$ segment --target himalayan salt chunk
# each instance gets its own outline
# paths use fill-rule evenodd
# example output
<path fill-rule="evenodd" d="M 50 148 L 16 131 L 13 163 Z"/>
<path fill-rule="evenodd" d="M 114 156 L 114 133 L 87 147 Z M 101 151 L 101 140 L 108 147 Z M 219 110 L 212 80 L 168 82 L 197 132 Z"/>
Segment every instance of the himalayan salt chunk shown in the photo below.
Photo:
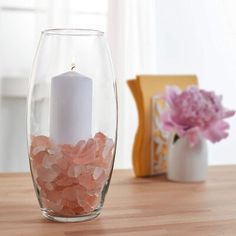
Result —
<path fill-rule="evenodd" d="M 60 215 L 65 216 L 75 216 L 75 212 L 73 211 L 74 210 L 68 207 L 64 206 L 62 210 L 60 211 Z"/>
<path fill-rule="evenodd" d="M 97 167 L 96 167 L 93 173 L 93 178 L 96 180 L 102 175 L 104 171 L 103 172 L 103 168 Z"/>
<path fill-rule="evenodd" d="M 42 162 L 42 166 L 46 168 L 51 168 L 53 164 L 57 163 L 57 161 L 54 156 L 50 155 L 49 157 L 49 155 L 45 157 Z"/>
<path fill-rule="evenodd" d="M 87 212 L 94 210 L 97 206 L 99 202 L 100 198 L 97 194 L 92 195 L 86 194 L 83 199 L 80 200 L 79 203 L 83 209 Z"/>
<path fill-rule="evenodd" d="M 51 155 L 54 155 L 56 157 L 62 157 L 61 152 L 60 154 L 61 151 L 59 146 L 55 145 L 53 146 L 48 149 L 48 153 Z"/>
<path fill-rule="evenodd" d="M 58 204 L 54 202 L 50 201 L 49 202 L 47 205 L 48 205 L 47 208 L 57 213 L 58 213 L 62 210 L 63 206 L 62 204 Z"/>
<path fill-rule="evenodd" d="M 106 140 L 106 136 L 100 133 L 98 133 L 94 136 L 96 137 L 94 138 L 96 142 L 96 155 L 98 156 L 102 155 L 102 152 L 105 146 Z"/>
<path fill-rule="evenodd" d="M 87 195 L 85 199 L 84 200 L 87 204 L 93 208 L 95 208 L 98 203 L 99 198 L 97 197 L 99 196 L 95 195 L 90 196 L 92 195 Z"/>
<path fill-rule="evenodd" d="M 81 165 L 86 165 L 92 163 L 93 163 L 93 162 L 95 159 L 95 149 L 94 151 L 92 150 L 89 151 L 85 153 L 87 154 L 83 154 L 83 156 L 81 156 L 77 159 L 77 163 Z"/>
<path fill-rule="evenodd" d="M 86 155 L 84 156 L 89 156 L 89 154 L 93 154 L 94 153 L 95 155 L 96 148 L 96 144 L 94 139 L 89 139 L 87 142 L 85 147 L 84 148 L 82 154 L 81 152 L 81 156 Z"/>
<path fill-rule="evenodd" d="M 62 174 L 61 168 L 56 164 L 54 164 L 50 167 L 58 174 L 58 176 Z"/>
<path fill-rule="evenodd" d="M 71 165 L 68 169 L 67 173 L 69 177 L 73 177 L 77 178 L 80 174 L 82 172 L 83 168 L 81 165 Z"/>
<path fill-rule="evenodd" d="M 77 199 L 76 190 L 76 186 L 71 186 L 73 187 L 68 187 L 63 190 L 62 193 L 62 197 L 67 200 L 70 201 L 76 201 Z"/>
<path fill-rule="evenodd" d="M 105 145 L 106 139 L 106 137 L 103 133 L 99 132 L 97 133 L 96 133 L 94 137 L 95 141 L 99 144 L 100 147 Z"/>
<path fill-rule="evenodd" d="M 91 205 L 90 207 L 86 202 L 83 202 L 82 206 L 81 206 L 86 214 L 87 213 L 88 213 L 92 211 Z"/>
<path fill-rule="evenodd" d="M 51 202 L 51 201 L 46 198 L 46 197 L 41 195 L 41 202 L 44 208 L 49 208 L 49 206 Z"/>
<path fill-rule="evenodd" d="M 107 139 L 106 144 L 105 146 L 102 154 L 103 158 L 106 158 L 111 150 L 113 149 L 113 140 L 111 139 Z"/>
<path fill-rule="evenodd" d="M 54 202 L 55 203 L 60 205 L 62 201 L 62 191 L 58 191 L 52 190 L 54 191 L 47 191 L 46 194 L 46 198 L 49 200 Z"/>
<path fill-rule="evenodd" d="M 88 151 L 89 150 L 93 150 L 94 149 L 96 144 L 95 143 L 94 139 L 90 138 L 87 142 L 85 148 L 84 146 L 84 150 Z"/>
<path fill-rule="evenodd" d="M 112 156 L 111 155 L 111 159 L 109 155 L 105 160 L 102 156 L 98 156 L 93 164 L 98 167 L 104 168 L 104 170 L 110 169 L 108 170 L 110 170 L 112 160 L 113 160 Z"/>
<path fill-rule="evenodd" d="M 90 190 L 96 188 L 96 184 L 91 175 L 92 174 L 87 173 L 83 173 L 80 175 L 79 182 L 82 186 L 83 186 L 88 190 Z"/>
<path fill-rule="evenodd" d="M 101 192 L 107 180 L 111 170 L 111 164 L 113 160 L 113 152 L 114 142 L 101 133 L 97 133 L 93 139 L 81 140 L 75 145 L 66 144 L 57 146 L 52 144 L 49 138 L 43 136 L 33 137 L 31 147 L 31 157 L 33 173 L 36 173 L 35 177 L 37 184 L 40 188 L 40 197 L 42 198 L 43 206 L 55 212 L 56 214 L 66 216 L 73 216 L 88 213 L 96 209 L 101 197 Z"/>
<path fill-rule="evenodd" d="M 48 182 L 46 182 L 45 185 L 45 189 L 50 190 L 48 191 L 52 191 L 54 188 L 52 184 Z"/>
<path fill-rule="evenodd" d="M 42 167 L 38 169 L 37 170 L 38 178 L 43 181 L 47 182 L 51 182 L 59 175 L 56 172 L 51 169 L 46 168 Z"/>
<path fill-rule="evenodd" d="M 84 198 L 87 193 L 87 189 L 84 187 L 78 184 L 77 186 L 76 184 L 76 198 L 78 202 L 79 202 L 84 199 Z"/>
<path fill-rule="evenodd" d="M 32 139 L 32 144 L 31 142 L 32 147 L 37 147 L 37 146 L 39 147 L 50 148 L 52 144 L 48 137 L 44 136 L 40 135 L 42 136 L 33 136 Z"/>
<path fill-rule="evenodd" d="M 77 214 L 75 215 L 80 215 L 85 213 L 83 208 L 81 206 L 77 206 L 79 207 L 73 208 L 73 211 Z"/>
<path fill-rule="evenodd" d="M 96 148 L 96 144 L 94 140 L 93 139 L 89 139 L 85 147 L 78 157 L 74 159 L 74 163 L 76 164 L 85 165 L 93 162 L 95 158 Z"/>
<path fill-rule="evenodd" d="M 105 183 L 107 180 L 107 174 L 106 176 L 105 172 L 103 172 L 96 181 L 97 185 L 103 187 Z"/>
<path fill-rule="evenodd" d="M 80 207 L 80 206 L 77 201 L 71 201 L 65 200 L 64 202 L 63 200 L 63 205 L 71 209 L 77 208 Z M 80 210 L 81 212 L 81 209 Z"/>
<path fill-rule="evenodd" d="M 73 145 L 65 144 L 60 146 L 62 154 L 63 154 L 64 158 L 70 158 L 74 156 L 75 154 L 75 150 Z"/>
<path fill-rule="evenodd" d="M 94 210 L 96 206 L 92 206 L 88 204 L 87 199 L 86 197 L 81 203 L 81 206 L 85 212 L 86 213 L 88 213 Z"/>
<path fill-rule="evenodd" d="M 108 157 L 104 160 L 103 161 L 103 167 L 104 167 L 106 171 L 104 172 L 110 172 L 110 169 L 112 165 L 113 157 L 112 153 L 110 153 Z"/>
<path fill-rule="evenodd" d="M 68 177 L 64 176 L 58 180 L 55 181 L 56 184 L 60 186 L 68 186 L 72 185 L 74 181 L 73 182 L 73 178 Z"/>
<path fill-rule="evenodd" d="M 49 155 L 48 154 L 46 151 L 42 151 L 36 154 L 37 155 L 32 156 L 32 157 L 31 161 L 32 159 L 33 168 L 36 169 L 37 169 L 42 166 L 42 165 L 44 158 L 45 158 Z"/>
<path fill-rule="evenodd" d="M 85 166 L 85 172 L 93 173 L 96 167 L 97 166 L 92 165 L 94 164 L 92 163 Z"/>
<path fill-rule="evenodd" d="M 64 158 L 60 158 L 62 159 L 57 160 L 57 166 L 64 171 L 67 170 L 69 164 L 68 163 L 66 159 Z"/>
<path fill-rule="evenodd" d="M 85 140 L 81 140 L 76 144 L 75 149 L 76 147 L 76 155 L 78 155 L 82 152 L 86 145 L 86 141 Z"/>
<path fill-rule="evenodd" d="M 45 147 L 41 146 L 37 146 L 33 148 L 31 154 L 33 156 L 37 155 L 39 153 L 45 152 L 46 148 L 45 150 Z"/>

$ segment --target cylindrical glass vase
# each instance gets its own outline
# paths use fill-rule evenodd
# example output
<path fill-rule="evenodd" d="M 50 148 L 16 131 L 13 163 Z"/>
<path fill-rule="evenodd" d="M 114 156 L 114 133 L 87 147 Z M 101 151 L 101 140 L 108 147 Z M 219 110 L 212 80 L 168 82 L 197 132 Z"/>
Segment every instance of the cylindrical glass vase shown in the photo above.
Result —
<path fill-rule="evenodd" d="M 28 148 L 32 178 L 42 214 L 48 219 L 63 222 L 73 222 L 82 221 L 94 218 L 100 213 L 109 184 L 112 172 L 116 147 L 117 133 L 117 103 L 116 84 L 111 60 L 108 48 L 102 32 L 94 30 L 64 29 L 53 29 L 42 32 L 31 75 L 28 98 L 27 128 L 28 134 Z"/>

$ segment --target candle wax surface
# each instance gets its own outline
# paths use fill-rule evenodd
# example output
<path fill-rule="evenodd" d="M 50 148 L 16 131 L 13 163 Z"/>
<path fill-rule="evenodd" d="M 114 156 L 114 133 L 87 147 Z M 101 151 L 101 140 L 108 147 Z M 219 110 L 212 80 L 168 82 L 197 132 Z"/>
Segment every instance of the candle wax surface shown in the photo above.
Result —
<path fill-rule="evenodd" d="M 78 73 L 74 71 L 70 71 L 59 75 L 52 78 L 51 85 L 50 113 L 50 136 L 53 141 L 58 144 L 76 144 L 77 141 L 81 139 L 86 139 L 91 137 L 92 119 L 92 94 L 93 90 L 92 79 Z"/>

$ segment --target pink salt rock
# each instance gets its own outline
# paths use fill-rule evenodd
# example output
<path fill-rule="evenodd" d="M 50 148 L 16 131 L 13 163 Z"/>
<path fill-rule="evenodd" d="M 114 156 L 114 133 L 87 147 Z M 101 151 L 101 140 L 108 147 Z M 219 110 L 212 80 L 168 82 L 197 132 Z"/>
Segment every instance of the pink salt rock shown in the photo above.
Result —
<path fill-rule="evenodd" d="M 110 171 L 111 163 L 107 158 L 106 160 L 102 158 L 104 157 L 100 156 L 96 158 L 93 164 L 98 167 L 100 167 L 104 169 L 109 169 Z"/>
<path fill-rule="evenodd" d="M 79 202 L 75 201 L 64 200 L 63 202 L 63 206 L 65 206 L 71 209 L 77 208 L 80 207 L 81 208 L 81 206 L 77 203 Z M 81 211 L 81 209 L 79 210 Z"/>
<path fill-rule="evenodd" d="M 105 171 L 104 171 L 97 177 L 99 178 L 95 179 L 97 186 L 103 187 L 106 181 L 107 181 L 107 177 L 109 176 L 107 176 Z"/>
<path fill-rule="evenodd" d="M 84 199 L 84 197 L 88 194 L 87 191 L 88 193 L 87 189 L 79 184 L 77 185 L 76 186 L 76 198 L 79 204 L 80 201 Z"/>
<path fill-rule="evenodd" d="M 97 195 L 93 195 L 91 196 L 87 194 L 83 200 L 82 202 L 81 200 L 81 206 L 87 214 L 87 212 L 89 212 L 94 211 L 92 210 L 96 209 L 97 205 L 98 205 L 99 201 L 98 202 L 99 199 Z"/>
<path fill-rule="evenodd" d="M 84 166 L 84 172 L 87 172 L 92 174 L 94 171 L 96 167 L 95 165 L 94 167 L 94 162 L 93 162 L 89 164 Z"/>
<path fill-rule="evenodd" d="M 95 136 L 95 138 L 94 138 L 96 142 L 96 155 L 97 157 L 102 156 L 102 152 L 105 146 L 106 141 L 106 137 L 101 133 L 97 133 Z"/>
<path fill-rule="evenodd" d="M 63 173 L 61 169 L 57 164 L 54 164 L 50 167 L 58 174 L 58 178 L 60 175 L 60 178 Z"/>
<path fill-rule="evenodd" d="M 58 176 L 56 172 L 51 169 L 46 168 L 42 167 L 41 167 L 37 169 L 37 174 L 39 179 L 46 182 L 51 182 Z"/>
<path fill-rule="evenodd" d="M 61 150 L 60 146 L 59 146 L 52 144 L 50 148 L 47 150 L 50 155 L 52 155 L 57 158 L 62 158 Z"/>
<path fill-rule="evenodd" d="M 50 148 L 52 144 L 49 138 L 45 136 L 32 136 L 31 142 L 31 146 L 32 148 L 37 147 L 42 147 L 46 149 Z"/>
<path fill-rule="evenodd" d="M 57 162 L 56 158 L 52 155 L 49 155 L 47 152 L 47 156 L 46 154 L 41 164 L 43 166 L 41 167 L 47 168 L 51 168 L 52 166 L 53 165 L 57 163 Z"/>
<path fill-rule="evenodd" d="M 99 167 L 96 167 L 94 170 L 93 175 L 93 177 L 96 181 L 104 172 L 103 168 Z"/>
<path fill-rule="evenodd" d="M 96 148 L 96 144 L 94 140 L 93 139 L 89 139 L 86 144 L 81 153 L 74 159 L 74 163 L 82 165 L 85 165 L 93 162 L 95 158 Z"/>
<path fill-rule="evenodd" d="M 59 213 L 60 215 L 65 216 L 75 216 L 76 214 L 74 210 L 66 206 L 65 205 Z"/>
<path fill-rule="evenodd" d="M 95 134 L 94 138 L 97 143 L 98 143 L 99 147 L 104 147 L 105 145 L 106 139 L 107 139 L 105 135 L 103 133 L 99 132 Z"/>
<path fill-rule="evenodd" d="M 45 194 L 46 192 L 46 196 L 45 198 L 49 200 L 55 202 L 53 203 L 61 204 L 63 198 L 62 197 L 62 192 L 60 191 L 54 191 L 56 190 L 51 191 L 47 191 L 44 189 Z"/>
<path fill-rule="evenodd" d="M 62 158 L 57 161 L 57 165 L 61 170 L 62 168 L 62 172 L 64 172 L 66 169 L 67 171 L 67 169 L 69 165 L 69 164 L 66 159 L 67 158 Z"/>
<path fill-rule="evenodd" d="M 61 213 L 59 212 L 63 209 L 63 205 L 61 204 L 56 203 L 52 201 L 47 201 L 47 208 L 57 213 Z"/>
<path fill-rule="evenodd" d="M 83 149 L 82 155 L 83 155 L 87 152 L 89 151 L 93 151 L 93 153 L 96 149 L 94 148 L 96 148 L 96 144 L 94 139 L 90 138 L 87 142 L 84 148 Z"/>
<path fill-rule="evenodd" d="M 86 141 L 85 140 L 81 140 L 76 144 L 75 149 L 76 147 L 76 155 L 78 155 L 82 152 L 86 145 Z"/>
<path fill-rule="evenodd" d="M 92 195 L 86 195 L 85 200 L 84 198 L 84 202 L 85 202 L 93 209 L 95 209 L 99 201 L 98 202 L 99 198 L 97 195 L 94 195 L 90 196 Z"/>
<path fill-rule="evenodd" d="M 77 200 L 76 187 L 77 186 L 73 186 L 69 187 L 64 188 L 63 192 L 62 190 L 62 195 L 63 199 L 65 199 L 69 201 L 75 201 Z"/>
<path fill-rule="evenodd" d="M 113 148 L 114 144 L 112 139 L 107 139 L 106 142 L 106 144 L 103 150 L 102 154 L 103 158 L 105 158 L 109 157 L 109 155 Z"/>
<path fill-rule="evenodd" d="M 68 169 L 67 173 L 69 177 L 73 177 L 76 178 L 80 175 L 83 170 L 83 166 L 79 165 L 71 165 Z"/>
<path fill-rule="evenodd" d="M 32 151 L 32 155 L 35 156 L 39 153 L 44 152 L 46 150 L 45 147 L 41 146 L 37 146 L 33 148 Z"/>
<path fill-rule="evenodd" d="M 42 161 L 43 163 L 44 158 L 47 158 L 48 154 L 46 151 L 42 151 L 36 154 L 31 157 L 32 161 L 32 165 L 34 169 L 37 169 L 42 166 Z"/>
<path fill-rule="evenodd" d="M 63 176 L 63 177 L 55 181 L 55 184 L 59 186 L 68 186 L 72 185 L 74 181 L 73 178 L 67 177 L 68 176 Z"/>
<path fill-rule="evenodd" d="M 93 208 L 90 206 L 85 202 L 84 203 L 82 206 L 83 209 L 85 213 L 89 213 L 89 212 L 93 211 Z"/>
<path fill-rule="evenodd" d="M 46 190 L 47 190 L 51 191 L 54 190 L 54 187 L 52 183 L 48 182 L 46 182 L 44 186 Z"/>
<path fill-rule="evenodd" d="M 73 145 L 65 144 L 60 146 L 62 154 L 63 154 L 64 158 L 69 158 L 73 157 L 76 153 L 75 154 L 75 149 Z"/>
<path fill-rule="evenodd" d="M 96 188 L 96 184 L 94 180 L 93 179 L 91 174 L 84 172 L 86 173 L 83 173 L 81 174 L 79 179 L 79 183 L 83 186 L 88 190 L 90 190 Z"/>
<path fill-rule="evenodd" d="M 81 140 L 75 145 L 66 144 L 57 146 L 52 143 L 49 138 L 42 136 L 36 136 L 32 137 L 31 152 L 31 162 L 35 180 L 40 189 L 40 196 L 44 207 L 45 207 L 59 215 L 66 216 L 73 216 L 88 213 L 96 209 L 101 197 L 101 193 L 106 182 L 109 176 L 113 159 L 113 153 L 114 145 L 113 141 L 101 133 L 97 133 L 94 138 L 87 141 Z"/>
<path fill-rule="evenodd" d="M 79 206 L 80 207 L 73 208 L 73 212 L 74 211 L 76 215 L 81 215 L 85 213 L 83 208 Z"/>

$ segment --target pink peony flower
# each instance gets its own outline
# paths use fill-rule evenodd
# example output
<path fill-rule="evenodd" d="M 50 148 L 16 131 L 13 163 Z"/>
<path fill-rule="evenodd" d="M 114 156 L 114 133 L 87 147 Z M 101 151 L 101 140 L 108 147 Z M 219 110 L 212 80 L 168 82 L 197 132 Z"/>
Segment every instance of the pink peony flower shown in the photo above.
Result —
<path fill-rule="evenodd" d="M 191 145 L 195 145 L 201 135 L 208 139 L 212 142 L 215 143 L 228 136 L 227 130 L 230 126 L 223 119 L 233 116 L 236 112 L 229 110 L 225 109 L 222 104 L 222 96 L 218 96 L 213 92 L 206 91 L 198 88 L 194 86 L 192 86 L 181 92 L 177 87 L 167 87 L 166 92 L 164 98 L 168 105 L 168 109 L 164 111 L 161 115 L 161 120 L 163 124 L 163 128 L 169 131 L 177 133 L 181 137 L 186 137 L 189 141 Z"/>

